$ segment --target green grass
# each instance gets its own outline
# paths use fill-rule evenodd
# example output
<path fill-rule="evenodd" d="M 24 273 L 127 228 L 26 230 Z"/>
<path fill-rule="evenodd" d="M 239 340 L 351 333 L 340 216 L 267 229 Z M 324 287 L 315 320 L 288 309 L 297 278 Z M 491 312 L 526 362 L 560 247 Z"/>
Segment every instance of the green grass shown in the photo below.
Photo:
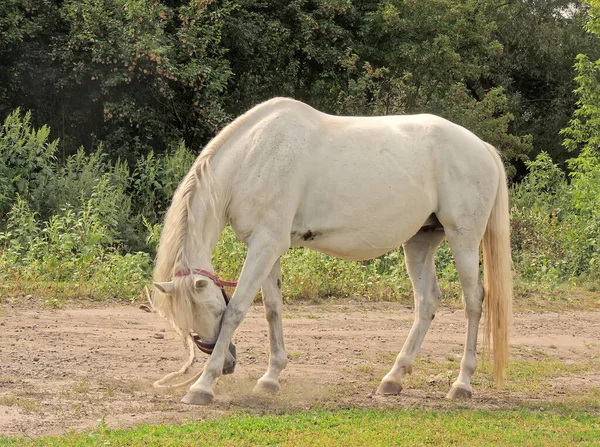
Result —
<path fill-rule="evenodd" d="M 447 445 L 472 447 L 495 445 L 542 446 L 600 445 L 600 419 L 584 414 L 561 415 L 526 411 L 466 411 L 458 410 L 447 412 L 424 410 L 344 410 L 333 412 L 318 410 L 284 415 L 251 416 L 243 415 L 182 425 L 143 425 L 131 430 L 108 430 L 103 423 L 92 432 L 34 439 L 0 438 L 0 446 L 165 446 L 233 446 L 237 447 L 248 446 L 396 446 Z"/>

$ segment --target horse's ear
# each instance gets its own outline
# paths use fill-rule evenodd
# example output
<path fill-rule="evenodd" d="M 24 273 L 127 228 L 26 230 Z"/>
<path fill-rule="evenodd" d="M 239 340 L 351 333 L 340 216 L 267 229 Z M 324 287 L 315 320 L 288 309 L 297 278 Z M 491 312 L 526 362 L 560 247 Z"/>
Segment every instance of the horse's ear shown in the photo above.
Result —
<path fill-rule="evenodd" d="M 208 284 L 208 280 L 204 279 L 197 279 L 194 284 L 196 289 L 201 289 L 207 286 Z"/>
<path fill-rule="evenodd" d="M 173 281 L 168 281 L 170 282 L 154 282 L 153 285 L 161 292 L 165 294 L 169 294 L 173 292 L 174 288 Z"/>

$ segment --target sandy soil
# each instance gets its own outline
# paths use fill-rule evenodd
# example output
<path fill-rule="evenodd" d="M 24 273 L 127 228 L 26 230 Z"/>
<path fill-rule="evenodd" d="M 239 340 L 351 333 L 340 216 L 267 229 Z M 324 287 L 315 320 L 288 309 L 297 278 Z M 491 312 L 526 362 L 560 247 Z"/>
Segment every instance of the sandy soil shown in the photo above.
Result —
<path fill-rule="evenodd" d="M 413 319 L 412 310 L 400 304 L 349 302 L 332 305 L 296 305 L 286 307 L 284 323 L 289 363 L 282 376 L 283 391 L 276 397 L 252 395 L 252 386 L 265 370 L 267 362 L 267 326 L 261 305 L 253 307 L 234 338 L 239 356 L 235 374 L 220 379 L 216 386 L 216 401 L 209 407 L 191 407 L 178 403 L 185 391 L 155 391 L 152 382 L 181 366 L 186 356 L 182 343 L 168 324 L 155 314 L 144 312 L 136 307 L 120 307 L 70 310 L 0 309 L 0 434 L 37 435 L 93 428 L 101 418 L 111 427 L 125 427 L 144 422 L 182 422 L 241 411 L 278 413 L 318 406 L 328 408 L 422 406 L 449 407 L 460 404 L 443 399 L 449 384 L 457 375 L 465 329 L 463 312 L 443 308 L 437 315 L 420 353 L 421 365 L 451 365 L 407 384 L 401 396 L 384 398 L 372 395 L 378 382 L 390 367 L 407 334 Z M 579 311 L 558 313 L 522 313 L 515 316 L 512 343 L 514 356 L 539 357 L 568 364 L 581 364 L 600 357 L 600 313 Z M 567 394 L 600 388 L 600 369 L 549 379 L 541 402 Z M 526 393 L 493 390 L 489 387 L 479 391 L 475 386 L 474 399 L 467 404 L 476 408 L 517 404 L 524 399 L 536 399 Z M 206 357 L 200 353 L 193 372 L 200 370 Z"/>

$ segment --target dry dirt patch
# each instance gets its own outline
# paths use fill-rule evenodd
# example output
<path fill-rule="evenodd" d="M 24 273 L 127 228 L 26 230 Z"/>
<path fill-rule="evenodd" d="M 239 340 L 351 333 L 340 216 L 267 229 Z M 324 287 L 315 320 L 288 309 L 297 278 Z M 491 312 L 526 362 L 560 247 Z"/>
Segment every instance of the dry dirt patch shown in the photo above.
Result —
<path fill-rule="evenodd" d="M 36 435 L 92 428 L 101 417 L 112 427 L 130 426 L 142 422 L 179 422 L 241 411 L 260 412 L 281 412 L 315 407 L 367 407 L 432 406 L 445 408 L 463 404 L 444 401 L 449 382 L 457 376 L 465 328 L 463 312 L 444 308 L 438 313 L 422 349 L 414 375 L 408 379 L 402 397 L 381 398 L 372 394 L 383 374 L 389 369 L 407 334 L 413 319 L 413 311 L 400 304 L 348 302 L 334 305 L 296 305 L 286 307 L 284 323 L 289 364 L 282 376 L 283 393 L 274 397 L 256 396 L 250 391 L 267 366 L 267 326 L 261 306 L 253 306 L 235 337 L 239 363 L 235 374 L 220 379 L 216 387 L 217 399 L 209 408 L 188 407 L 178 402 L 185 391 L 161 392 L 152 389 L 151 383 L 168 372 L 179 369 L 186 355 L 181 342 L 165 321 L 158 316 L 133 307 L 66 310 L 22 310 L 5 308 L 0 317 L 0 434 Z M 535 397 L 520 389 L 497 391 L 486 385 L 485 374 L 481 373 L 473 401 L 465 405 L 476 408 L 516 405 L 523 401 L 560 399 L 569 393 L 598 392 L 600 385 L 600 313 L 579 311 L 560 313 L 520 313 L 514 317 L 513 358 L 526 361 L 550 359 L 557 365 L 564 365 L 565 376 L 549 373 L 541 384 L 545 395 Z M 205 357 L 200 353 L 194 371 L 201 369 Z M 569 369 L 570 365 L 588 365 L 581 369 Z"/>

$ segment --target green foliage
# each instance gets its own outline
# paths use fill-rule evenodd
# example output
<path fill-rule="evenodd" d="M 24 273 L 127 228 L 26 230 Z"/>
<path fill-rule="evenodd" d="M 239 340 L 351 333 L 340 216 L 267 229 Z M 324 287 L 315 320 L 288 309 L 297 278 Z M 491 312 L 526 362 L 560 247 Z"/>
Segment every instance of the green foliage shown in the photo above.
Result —
<path fill-rule="evenodd" d="M 158 221 L 160 216 L 167 208 L 178 185 L 190 168 L 195 157 L 181 141 L 176 148 L 163 156 L 157 156 L 151 151 L 145 156 L 138 159 L 132 175 L 132 186 L 135 193 L 135 212 L 154 222 Z"/>
<path fill-rule="evenodd" d="M 569 166 L 573 172 L 570 173 L 571 181 L 572 200 L 578 215 L 582 218 L 592 219 L 597 218 L 600 214 L 598 205 L 600 198 L 600 161 L 598 157 L 600 154 L 588 145 L 577 158 L 569 160 Z"/>
<path fill-rule="evenodd" d="M 348 77 L 345 66 L 346 54 L 353 45 L 362 17 L 362 10 L 375 2 L 367 1 L 360 4 L 349 0 L 285 1 L 259 2 L 251 0 L 242 0 L 223 25 L 223 44 L 228 50 L 227 55 L 234 75 L 231 80 L 228 100 L 229 108 L 237 113 L 274 96 L 291 96 L 308 102 L 326 111 L 335 112 L 336 93 L 344 89 Z"/>
<path fill-rule="evenodd" d="M 183 138 L 196 147 L 228 119 L 218 100 L 231 74 L 228 61 L 223 57 L 225 51 L 220 45 L 222 21 L 233 7 L 228 3 L 193 1 L 178 7 L 171 7 L 166 2 L 122 0 L 104 0 L 100 1 L 67 1 L 61 9 L 62 18 L 69 31 L 54 49 L 55 59 L 64 67 L 74 67 L 63 75 L 62 81 L 88 87 L 92 101 L 101 104 L 101 108 L 95 107 L 96 116 L 103 124 L 103 135 L 110 153 L 132 162 L 151 147 L 164 148 L 164 144 Z"/>
<path fill-rule="evenodd" d="M 566 126 L 576 106 L 573 91 L 576 85 L 573 79 L 573 62 L 578 52 L 600 57 L 600 46 L 596 37 L 584 32 L 583 28 L 587 18 L 587 7 L 579 1 L 563 0 L 546 0 L 542 1 L 493 1 L 484 6 L 487 18 L 497 24 L 493 35 L 502 45 L 502 56 L 494 60 L 484 84 L 493 85 L 502 85 L 509 100 L 510 111 L 514 118 L 510 125 L 511 132 L 516 135 L 532 134 L 534 150 L 533 155 L 545 151 L 564 168 L 565 160 L 573 155 L 564 150 L 559 130 Z"/>
<path fill-rule="evenodd" d="M 0 116 L 18 107 L 33 111 L 35 125 L 49 124 L 55 137 L 60 136 L 62 161 L 83 146 L 89 148 L 101 142 L 113 162 L 120 158 L 133 168 L 141 157 L 157 156 L 182 139 L 195 153 L 225 124 L 259 102 L 278 95 L 293 96 L 329 113 L 362 115 L 431 112 L 461 122 L 494 145 L 511 161 L 522 159 L 533 148 L 536 154 L 544 149 L 561 162 L 565 159 L 557 131 L 566 125 L 574 106 L 572 60 L 577 53 L 588 53 L 594 60 L 599 54 L 596 37 L 582 29 L 588 10 L 579 3 L 562 0 L 536 2 L 409 0 L 314 0 L 257 2 L 252 0 L 195 0 L 188 2 L 137 0 L 66 1 L 6 0 L 0 7 Z"/>
<path fill-rule="evenodd" d="M 17 111 L 7 119 L 0 137 L 0 152 L 5 162 L 2 166 L 3 204 L 9 210 L 0 222 L 0 265 L 7 293 L 32 292 L 55 293 L 59 296 L 82 296 L 132 298 L 139 295 L 151 272 L 151 245 L 147 245 L 145 228 L 154 229 L 178 182 L 193 160 L 193 155 L 181 144 L 171 153 L 160 157 L 157 162 L 160 167 L 158 178 L 149 185 L 139 180 L 147 178 L 149 169 L 141 162 L 132 179 L 126 164 L 120 162 L 112 163 L 100 147 L 88 157 L 82 149 L 68 158 L 62 166 L 56 164 L 56 143 L 47 143 L 49 129 L 45 127 L 38 131 L 31 127 L 28 114 L 22 118 Z M 138 198 L 137 204 L 148 204 L 149 208 L 132 209 L 131 196 Z M 135 213 L 150 210 L 148 217 Z M 25 186 L 19 185 L 22 179 L 26 180 Z"/>
<path fill-rule="evenodd" d="M 7 0 L 0 5 L 0 114 L 7 117 L 0 132 L 0 265 L 18 290 L 27 283 L 74 283 L 99 296 L 118 296 L 120 280 L 129 298 L 140 292 L 133 289 L 149 278 L 150 261 L 156 250 L 162 217 L 178 184 L 194 161 L 194 156 L 219 128 L 255 103 L 276 95 L 291 95 L 330 113 L 362 115 L 432 112 L 463 125 L 498 148 L 507 162 L 509 175 L 530 173 L 512 192 L 513 244 L 516 270 L 523 281 L 570 281 L 600 278 L 597 204 L 600 200 L 600 99 L 599 4 L 558 0 L 548 2 L 367 0 L 303 0 L 291 2 L 118 0 L 49 2 L 42 0 Z M 369 262 L 351 263 L 295 248 L 282 259 L 286 298 L 334 296 L 407 297 L 410 293 L 401 249 Z M 214 255 L 216 267 L 224 277 L 238 277 L 246 250 L 227 229 Z M 442 287 L 456 297 L 456 275 L 448 246 L 443 244 L 436 257 Z M 566 149 L 580 151 L 566 164 L 566 151 L 558 148 L 562 129 Z M 531 152 L 540 154 L 535 160 L 526 161 Z M 21 115 L 18 106 L 35 112 Z"/>
<path fill-rule="evenodd" d="M 150 154 L 138 160 L 132 174 L 124 163 L 112 163 L 100 148 L 89 156 L 82 150 L 66 159 L 62 166 L 55 165 L 53 149 L 46 152 L 45 169 L 35 169 L 28 176 L 30 187 L 21 196 L 16 192 L 7 198 L 12 205 L 4 221 L 0 241 L 0 261 L 7 289 L 12 292 L 42 288 L 64 296 L 87 295 L 98 297 L 136 297 L 150 277 L 151 261 L 159 239 L 162 216 L 178 183 L 193 162 L 194 156 L 182 143 L 163 155 Z M 570 162 L 570 181 L 545 152 L 526 164 L 530 173 L 526 179 L 512 188 L 513 251 L 516 269 L 522 281 L 555 284 L 566 281 L 595 280 L 600 279 L 600 269 L 595 261 L 600 255 L 600 233 L 596 203 L 600 200 L 600 163 L 595 152 L 588 148 Z M 285 299 L 357 296 L 366 296 L 373 299 L 411 299 L 410 282 L 405 269 L 402 250 L 398 249 L 372 261 L 348 262 L 304 249 L 292 249 L 282 259 Z M 238 278 L 247 252 L 228 226 L 213 255 L 214 266 L 224 278 Z M 448 245 L 443 243 L 436 257 L 439 281 L 446 295 L 456 299 L 460 295 L 457 276 Z M 486 114 L 473 112 L 472 119 L 485 123 Z M 47 148 L 45 132 L 35 147 Z M 486 110 L 486 100 L 473 105 Z"/>
<path fill-rule="evenodd" d="M 56 167 L 54 176 L 47 180 L 45 184 L 35 190 L 31 197 L 32 206 L 44 221 L 49 219 L 59 210 L 65 207 L 72 207 L 76 213 L 86 207 L 90 201 L 96 208 L 96 212 L 116 242 L 122 243 L 129 249 L 143 248 L 143 237 L 138 234 L 139 219 L 132 215 L 130 191 L 130 175 L 126 164 L 119 162 L 112 164 L 100 145 L 97 151 L 88 156 L 82 149 L 72 156 L 68 157 L 64 165 Z"/>
<path fill-rule="evenodd" d="M 501 44 L 493 38 L 494 23 L 489 21 L 476 1 L 450 1 L 434 0 L 425 2 L 388 0 L 378 3 L 376 9 L 366 15 L 364 31 L 366 43 L 358 49 L 358 53 L 375 67 L 386 67 L 387 73 L 379 84 L 381 90 L 378 94 L 378 101 L 372 103 L 378 113 L 398 113 L 422 111 L 431 111 L 428 107 L 434 104 L 443 104 L 453 93 L 450 88 L 459 83 L 465 86 L 465 81 L 474 81 L 487 74 L 490 61 L 499 56 L 502 48 Z M 442 111 L 436 108 L 437 114 Z"/>
<path fill-rule="evenodd" d="M 533 161 L 527 163 L 530 173 L 524 181 L 513 188 L 512 200 L 513 206 L 511 213 L 513 252 L 517 271 L 525 281 L 543 281 L 555 284 L 566 281 L 580 282 L 584 279 L 596 281 L 600 280 L 600 269 L 597 264 L 597 260 L 600 256 L 600 227 L 598 223 L 597 203 L 600 198 L 600 164 L 597 158 L 584 151 L 580 156 L 570 161 L 572 171 L 570 184 L 563 173 L 547 154 L 542 153 Z"/>
<path fill-rule="evenodd" d="M 0 266 L 4 287 L 10 293 L 48 293 L 62 295 L 63 290 L 56 285 L 67 284 L 67 295 L 75 294 L 79 296 L 132 298 L 139 295 L 142 287 L 150 274 L 151 260 L 147 254 L 139 253 L 122 255 L 110 248 L 113 242 L 110 229 L 102 222 L 102 216 L 98 211 L 94 199 L 89 200 L 86 207 L 76 212 L 69 206 L 62 209 L 46 222 L 41 222 L 23 199 L 18 197 L 8 216 L 6 232 L 0 232 Z"/>
<path fill-rule="evenodd" d="M 285 253 L 281 259 L 283 280 L 282 285 L 283 296 L 285 300 L 306 299 L 316 300 L 329 297 L 355 297 L 359 296 L 374 299 L 412 301 L 412 291 L 410 281 L 405 269 L 403 252 L 401 248 L 373 260 L 360 262 L 345 261 L 303 248 L 294 248 Z M 239 278 L 246 254 L 246 247 L 237 240 L 231 228 L 227 225 L 213 254 L 213 265 L 223 278 Z M 458 280 L 447 243 L 443 244 L 437 254 L 436 262 L 438 269 L 440 284 L 450 299 L 456 299 L 459 295 L 455 286 L 449 284 Z"/>
<path fill-rule="evenodd" d="M 528 134 L 512 135 L 509 125 L 514 119 L 506 89 L 489 81 L 492 68 L 502 56 L 502 44 L 493 37 L 497 27 L 477 1 L 459 2 L 436 1 L 422 2 L 380 1 L 374 10 L 366 14 L 363 43 L 348 51 L 343 61 L 349 73 L 348 88 L 339 92 L 338 112 L 359 115 L 382 115 L 427 112 L 437 114 L 463 125 L 499 149 L 507 160 L 525 159 L 532 146 L 532 139 Z"/>
<path fill-rule="evenodd" d="M 64 129 L 66 97 L 57 94 L 55 82 L 57 75 L 51 59 L 51 42 L 60 30 L 59 2 L 43 0 L 3 0 L 0 4 L 0 119 L 3 119 L 16 108 L 20 107 L 24 110 L 35 110 L 34 125 L 48 124 L 56 131 L 56 123 L 63 122 Z M 65 131 L 59 135 L 65 138 Z M 53 139 L 59 134 L 55 133 Z"/>
<path fill-rule="evenodd" d="M 464 87 L 457 85 L 454 91 L 454 95 L 447 100 L 446 115 L 453 121 L 469 129 L 485 141 L 499 149 L 504 159 L 526 161 L 532 148 L 532 135 L 517 136 L 510 133 L 510 124 L 514 117 L 510 110 L 508 98 L 505 93 L 503 88 L 493 88 L 483 96 L 482 100 L 478 101 L 468 95 Z M 514 176 L 515 170 L 512 165 L 508 165 L 507 172 L 509 178 Z"/>
<path fill-rule="evenodd" d="M 579 55 L 575 66 L 577 73 L 575 80 L 579 86 L 575 91 L 579 99 L 573 118 L 561 132 L 565 137 L 564 144 L 569 150 L 582 149 L 578 156 L 568 160 L 569 180 L 547 154 L 542 153 L 533 161 L 526 163 L 530 173 L 522 183 L 514 187 L 512 216 L 514 253 L 518 272 L 526 280 L 548 281 L 555 284 L 562 281 L 582 282 L 598 282 L 600 278 L 600 268 L 597 263 L 600 256 L 600 231 L 598 205 L 600 201 L 600 107 L 600 61 L 592 63 L 586 55 Z M 597 2 L 589 2 L 587 30 L 598 33 L 599 11 Z"/>
<path fill-rule="evenodd" d="M 41 186 L 51 176 L 54 165 L 55 153 L 58 141 L 48 142 L 50 130 L 46 125 L 37 131 L 31 127 L 31 116 L 29 112 L 22 117 L 18 109 L 7 117 L 3 125 L 0 129 L 0 218 L 8 211 L 16 195 L 27 196 L 33 190 Z"/>
<path fill-rule="evenodd" d="M 564 129 L 561 133 L 566 136 L 564 144 L 570 151 L 581 147 L 596 151 L 600 151 L 600 58 L 594 62 L 586 55 L 580 54 L 577 58 L 577 62 L 575 66 L 577 73 L 576 79 L 578 86 L 575 92 L 579 98 L 577 102 L 578 107 L 574 114 L 574 118 L 569 122 L 569 126 Z"/>

